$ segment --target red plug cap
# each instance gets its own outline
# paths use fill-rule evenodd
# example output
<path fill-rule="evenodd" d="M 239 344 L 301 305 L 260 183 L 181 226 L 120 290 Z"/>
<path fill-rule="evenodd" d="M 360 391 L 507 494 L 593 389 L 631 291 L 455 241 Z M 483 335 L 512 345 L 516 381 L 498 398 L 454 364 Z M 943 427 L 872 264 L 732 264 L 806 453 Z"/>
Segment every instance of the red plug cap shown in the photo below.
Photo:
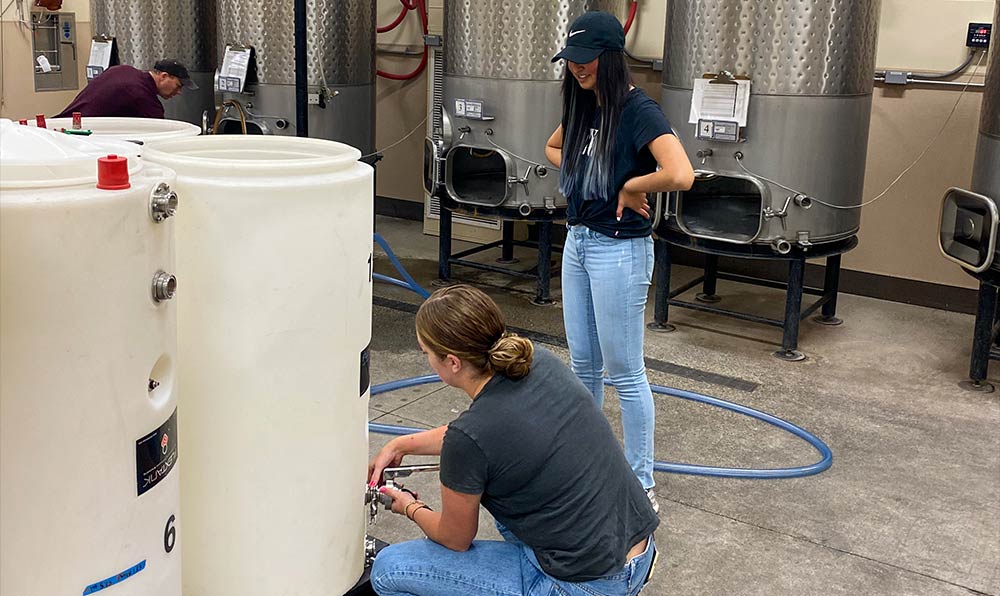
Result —
<path fill-rule="evenodd" d="M 114 155 L 109 155 L 105 157 L 98 158 L 98 177 L 97 188 L 105 190 L 121 190 L 130 188 L 128 165 L 128 161 L 126 157 Z"/>
<path fill-rule="evenodd" d="M 38 114 L 35 116 L 36 124 L 36 128 L 46 128 L 46 122 L 44 114 Z"/>

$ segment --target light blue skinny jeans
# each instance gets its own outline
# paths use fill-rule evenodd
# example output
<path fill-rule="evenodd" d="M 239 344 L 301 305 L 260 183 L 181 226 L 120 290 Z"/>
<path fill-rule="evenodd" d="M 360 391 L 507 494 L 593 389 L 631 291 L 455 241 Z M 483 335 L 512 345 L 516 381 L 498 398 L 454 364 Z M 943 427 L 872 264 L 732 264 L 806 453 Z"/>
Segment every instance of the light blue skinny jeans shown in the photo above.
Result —
<path fill-rule="evenodd" d="M 625 564 L 621 571 L 587 582 L 569 582 L 557 579 L 542 571 L 532 549 L 520 541 L 501 525 L 497 525 L 505 541 L 474 541 L 466 552 L 453 551 L 428 539 L 415 540 L 387 546 L 376 557 L 371 572 L 371 584 L 378 596 L 635 596 L 642 588 L 653 561 L 655 550 L 652 535 L 644 552 Z"/>
<path fill-rule="evenodd" d="M 653 475 L 655 412 L 644 361 L 643 347 L 645 306 L 653 271 L 654 256 L 652 239 L 648 237 L 625 239 L 612 238 L 581 225 L 569 226 L 562 259 L 562 281 L 563 313 L 572 369 L 594 397 L 599 408 L 604 398 L 603 378 L 605 369 L 619 396 L 626 458 L 645 490 L 655 486 Z"/>

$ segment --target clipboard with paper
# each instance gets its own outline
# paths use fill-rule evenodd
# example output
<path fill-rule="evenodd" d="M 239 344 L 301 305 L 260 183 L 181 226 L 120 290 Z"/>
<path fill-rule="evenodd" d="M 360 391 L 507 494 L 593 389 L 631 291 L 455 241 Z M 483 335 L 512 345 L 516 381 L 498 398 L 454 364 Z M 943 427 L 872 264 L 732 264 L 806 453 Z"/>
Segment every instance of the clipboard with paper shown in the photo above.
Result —
<path fill-rule="evenodd" d="M 119 64 L 118 48 L 116 38 L 104 35 L 93 36 L 88 62 L 86 66 L 86 77 L 89 81 L 98 76 L 111 67 Z"/>
<path fill-rule="evenodd" d="M 248 86 L 257 83 L 256 72 L 256 53 L 253 46 L 241 44 L 231 44 L 226 46 L 222 63 L 217 71 L 215 86 L 217 91 L 223 92 L 242 93 L 246 91 Z"/>
<path fill-rule="evenodd" d="M 750 78 L 742 75 L 734 75 L 726 70 L 715 74 L 709 73 L 694 81 L 691 106 L 688 123 L 697 125 L 697 137 L 703 139 L 736 142 L 741 138 L 740 129 L 746 126 L 750 96 Z"/>

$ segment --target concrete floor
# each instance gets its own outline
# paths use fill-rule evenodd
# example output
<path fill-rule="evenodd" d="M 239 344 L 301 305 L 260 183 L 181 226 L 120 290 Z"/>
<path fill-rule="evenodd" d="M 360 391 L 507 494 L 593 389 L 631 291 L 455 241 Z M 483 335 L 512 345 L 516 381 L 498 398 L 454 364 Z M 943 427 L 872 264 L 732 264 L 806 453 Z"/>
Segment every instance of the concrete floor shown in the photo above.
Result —
<path fill-rule="evenodd" d="M 824 440 L 834 452 L 834 466 L 817 476 L 791 480 L 743 480 L 657 474 L 661 524 L 656 536 L 662 555 L 646 595 L 935 595 L 1000 594 L 1000 393 L 972 393 L 957 386 L 967 373 L 973 320 L 970 316 L 842 294 L 837 311 L 846 324 L 831 328 L 804 321 L 798 346 L 809 358 L 798 364 L 772 358 L 782 338 L 779 329 L 677 308 L 670 310 L 675 333 L 646 333 L 645 344 L 650 382 L 709 394 L 778 415 L 809 430 Z M 785 467 L 815 462 L 819 455 L 802 441 L 762 423 L 724 411 L 665 396 L 656 396 L 658 460 L 738 467 Z M 416 346 L 412 319 L 420 297 L 404 290 L 376 282 L 372 350 L 372 382 L 378 383 L 430 372 Z M 534 283 L 457 267 L 453 277 L 476 285 L 495 298 L 508 315 L 508 325 L 532 332 L 566 360 L 558 279 L 553 279 L 554 306 L 532 306 Z M 370 419 L 389 424 L 430 427 L 449 422 L 468 405 L 468 396 L 442 385 L 427 385 L 371 398 Z M 419 222 L 380 218 L 376 225 L 414 277 L 428 289 L 436 275 L 437 238 L 422 235 Z M 725 306 L 781 318 L 784 302 L 783 292 L 721 281 L 718 288 Z M 369 533 L 391 543 L 422 536 L 406 518 L 383 513 Z M 432 504 L 439 501 L 437 475 L 429 474 L 408 483 Z M 618 403 L 609 389 L 604 411 L 620 436 Z M 479 538 L 498 538 L 488 513 L 482 510 Z M 375 272 L 394 274 L 388 259 L 376 251 Z M 675 268 L 675 285 L 698 274 L 695 270 Z M 372 433 L 369 448 L 373 455 L 389 438 Z M 535 256 L 524 250 L 521 267 L 531 268 Z"/>

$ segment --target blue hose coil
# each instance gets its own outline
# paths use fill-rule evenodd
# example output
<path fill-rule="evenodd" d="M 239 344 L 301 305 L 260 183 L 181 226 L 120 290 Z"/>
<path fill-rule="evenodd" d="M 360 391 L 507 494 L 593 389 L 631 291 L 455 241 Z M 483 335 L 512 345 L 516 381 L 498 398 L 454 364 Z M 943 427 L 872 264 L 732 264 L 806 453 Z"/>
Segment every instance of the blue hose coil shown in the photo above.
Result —
<path fill-rule="evenodd" d="M 402 275 L 405 281 L 396 279 L 382 274 L 374 273 L 372 275 L 373 279 L 385 282 L 406 289 L 411 290 L 426 300 L 431 294 L 416 282 L 399 261 L 386 240 L 379 233 L 373 233 L 373 240 L 384 250 L 393 266 L 400 275 Z"/>
<path fill-rule="evenodd" d="M 819 438 L 798 426 L 770 414 L 717 398 L 693 392 L 657 385 L 649 385 L 653 392 L 717 407 L 748 416 L 772 425 L 802 439 L 818 451 L 822 457 L 818 462 L 805 466 L 771 469 L 730 468 L 658 461 L 654 462 L 654 472 L 717 477 L 754 479 L 776 479 L 805 477 L 818 474 L 831 467 L 833 458 L 831 449 Z M 402 379 L 372 386 L 371 396 L 401 389 L 440 381 L 439 376 L 431 374 Z M 370 432 L 400 436 L 420 432 L 426 429 L 381 424 L 370 422 L 368 426 Z M 610 381 L 605 378 L 605 384 L 610 386 Z"/>

